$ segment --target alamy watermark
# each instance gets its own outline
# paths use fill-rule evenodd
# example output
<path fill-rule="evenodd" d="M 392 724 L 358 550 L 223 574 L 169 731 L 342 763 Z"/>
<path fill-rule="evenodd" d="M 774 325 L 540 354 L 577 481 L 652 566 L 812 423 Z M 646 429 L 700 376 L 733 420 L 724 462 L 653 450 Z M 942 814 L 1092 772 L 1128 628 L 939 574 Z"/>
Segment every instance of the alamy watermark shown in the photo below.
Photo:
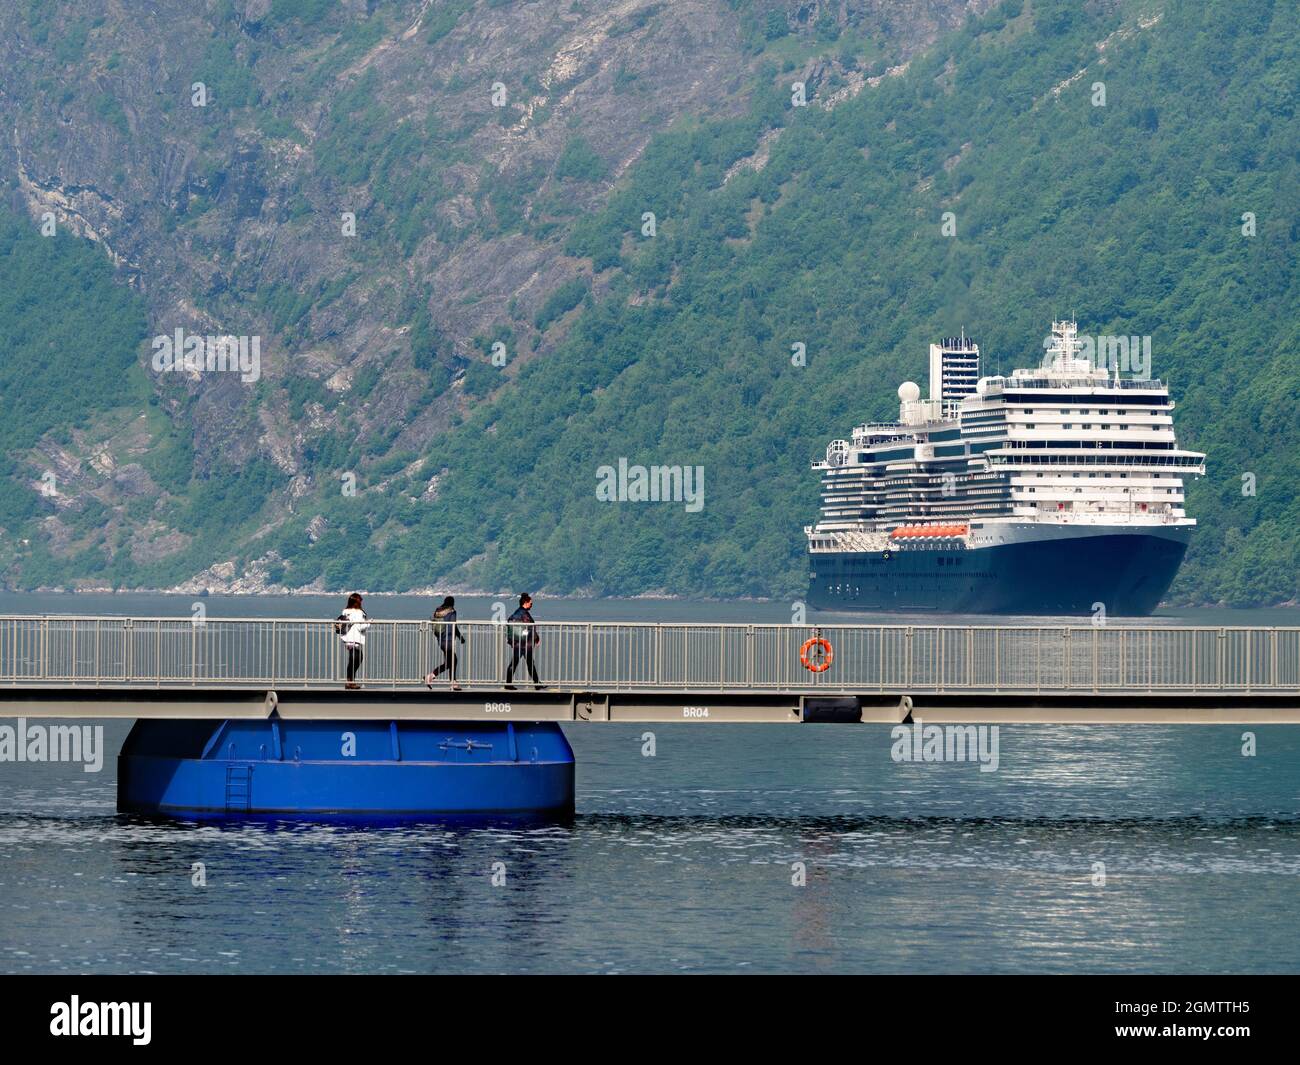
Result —
<path fill-rule="evenodd" d="M 134 1045 L 148 1045 L 151 1041 L 151 1002 L 113 1002 L 81 1001 L 78 995 L 72 995 L 69 1001 L 58 1001 L 51 1005 L 50 1035 L 56 1037 L 67 1036 L 80 1037 L 91 1036 L 130 1037 Z"/>
<path fill-rule="evenodd" d="M 891 729 L 891 758 L 895 763 L 930 762 L 979 762 L 980 772 L 997 771 L 1000 763 L 999 742 L 999 727 L 995 725 L 925 725 L 918 719 L 911 724 L 900 724 Z"/>
<path fill-rule="evenodd" d="M 602 502 L 682 502 L 687 512 L 695 513 L 702 510 L 704 503 L 704 471 L 702 466 L 669 466 L 629 464 L 627 457 L 619 457 L 617 466 L 603 465 L 597 468 L 596 498 Z"/>
<path fill-rule="evenodd" d="M 84 772 L 100 772 L 104 761 L 104 729 L 103 725 L 89 726 L 59 725 L 55 726 L 29 725 L 25 718 L 18 718 L 15 725 L 0 725 L 0 762 L 82 762 Z"/>
<path fill-rule="evenodd" d="M 155 372 L 238 372 L 243 383 L 256 383 L 260 378 L 260 335 L 247 336 L 186 334 L 179 326 L 172 335 L 161 334 L 153 338 L 152 345 L 153 351 L 152 366 Z"/>
<path fill-rule="evenodd" d="M 1100 336 L 1078 335 L 1074 357 L 1087 363 L 1093 367 L 1128 374 L 1135 380 L 1151 380 L 1152 336 Z M 1043 367 L 1050 367 L 1054 361 L 1059 338 L 1049 336 L 1044 339 L 1043 346 L 1047 352 L 1043 361 Z"/>

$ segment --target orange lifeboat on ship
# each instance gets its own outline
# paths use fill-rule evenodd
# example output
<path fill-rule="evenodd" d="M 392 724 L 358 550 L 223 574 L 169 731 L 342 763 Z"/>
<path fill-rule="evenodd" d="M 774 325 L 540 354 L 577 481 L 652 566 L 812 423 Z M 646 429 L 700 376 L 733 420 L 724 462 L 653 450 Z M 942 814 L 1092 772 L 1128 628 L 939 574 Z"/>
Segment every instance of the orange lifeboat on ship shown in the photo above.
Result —
<path fill-rule="evenodd" d="M 930 537 L 941 538 L 953 538 L 966 536 L 968 529 L 968 525 L 935 525 L 931 526 L 899 526 L 889 534 L 891 539 L 895 540 Z"/>

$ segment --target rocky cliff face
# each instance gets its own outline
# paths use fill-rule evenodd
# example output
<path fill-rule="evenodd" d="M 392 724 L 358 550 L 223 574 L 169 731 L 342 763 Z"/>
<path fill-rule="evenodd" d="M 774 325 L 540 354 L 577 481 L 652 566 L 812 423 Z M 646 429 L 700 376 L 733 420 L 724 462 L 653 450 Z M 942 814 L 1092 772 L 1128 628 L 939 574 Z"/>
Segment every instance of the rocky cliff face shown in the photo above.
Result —
<path fill-rule="evenodd" d="M 742 0 L 549 0 L 540 3 L 493 0 L 96 0 L 72 5 L 33 0 L 0 8 L 0 183 L 12 208 L 97 241 L 122 278 L 146 299 L 150 336 L 183 333 L 259 338 L 257 379 L 235 373 L 156 373 L 147 342 L 140 355 L 161 417 L 121 416 L 41 447 L 34 464 L 62 469 L 64 493 L 41 528 L 56 556 L 92 548 L 156 559 L 190 549 L 214 586 L 241 579 L 229 563 L 246 544 L 195 545 L 176 506 L 189 480 L 222 477 L 262 460 L 272 468 L 261 533 L 333 485 L 343 454 L 402 465 L 532 359 L 545 358 L 566 332 L 575 303 L 606 284 L 588 262 L 563 253 L 572 225 L 603 204 L 654 135 L 677 124 L 742 112 L 757 80 L 774 72 L 815 86 L 832 76 L 843 94 L 900 63 L 985 0 L 809 0 L 800 4 Z M 92 497 L 107 509 L 95 527 L 74 532 L 61 515 Z M 504 377 L 480 372 L 498 341 L 506 361 Z M 159 449 L 174 452 L 166 464 L 144 461 Z"/>

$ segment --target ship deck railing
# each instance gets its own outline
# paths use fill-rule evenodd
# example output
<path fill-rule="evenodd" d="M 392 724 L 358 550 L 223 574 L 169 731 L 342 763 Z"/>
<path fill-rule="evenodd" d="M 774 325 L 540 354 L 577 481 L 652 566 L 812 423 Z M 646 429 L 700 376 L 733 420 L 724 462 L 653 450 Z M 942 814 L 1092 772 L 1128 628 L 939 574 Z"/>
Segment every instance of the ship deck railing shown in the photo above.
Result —
<path fill-rule="evenodd" d="M 1048 388 L 1061 389 L 1086 387 L 1095 390 L 1118 388 L 1122 390 L 1165 390 L 1165 385 L 1160 379 L 1107 378 L 1104 382 L 1094 381 L 1084 375 L 1061 377 L 1035 376 L 1016 377 L 1005 376 L 1000 390 L 1034 388 Z"/>
<path fill-rule="evenodd" d="M 1111 619 L 1106 625 L 1082 624 L 799 624 L 584 622 L 539 622 L 535 658 L 543 683 L 558 689 L 616 691 L 884 692 L 894 690 L 946 692 L 1300 692 L 1300 628 L 1136 623 Z M 320 688 L 342 685 L 346 654 L 332 620 L 263 618 L 0 616 L 0 686 Z M 362 682 L 369 688 L 416 688 L 443 660 L 438 633 L 430 620 L 374 620 L 366 634 Z M 500 690 L 513 653 L 501 622 L 466 621 L 456 624 L 457 682 L 468 689 Z M 809 672 L 799 658 L 805 642 L 820 636 L 832 644 L 833 662 L 823 673 Z M 521 659 L 514 680 L 519 687 L 531 686 Z M 444 673 L 434 687 L 449 686 Z"/>

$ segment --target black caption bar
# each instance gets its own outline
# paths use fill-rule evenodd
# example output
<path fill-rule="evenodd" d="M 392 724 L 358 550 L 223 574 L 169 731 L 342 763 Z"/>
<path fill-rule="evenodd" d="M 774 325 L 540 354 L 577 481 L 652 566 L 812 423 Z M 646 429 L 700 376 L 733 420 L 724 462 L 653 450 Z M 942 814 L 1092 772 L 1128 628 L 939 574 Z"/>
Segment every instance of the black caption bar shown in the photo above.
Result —
<path fill-rule="evenodd" d="M 681 978 L 674 984 L 657 977 L 631 977 L 635 991 L 625 981 L 557 981 L 551 978 L 306 976 L 90 976 L 0 977 L 0 1049 L 12 1061 L 14 1052 L 60 1050 L 174 1053 L 212 1048 L 330 1054 L 392 1047 L 394 1019 L 408 1018 L 414 1032 L 451 1034 L 462 1023 L 483 1036 L 485 1052 L 495 1043 L 490 1016 L 505 1010 L 516 1038 L 544 1032 L 570 1046 L 597 1037 L 610 1021 L 622 1015 L 645 1036 L 645 1025 L 663 1026 L 663 1036 L 676 1045 L 697 1009 L 708 1008 L 714 1031 L 738 1042 L 770 1037 L 771 1018 L 761 1022 L 744 1009 L 728 1020 L 727 1001 L 736 993 L 773 1004 L 806 1001 L 809 985 L 804 977 L 798 990 L 767 985 L 789 976 L 730 978 L 731 988 L 715 987 L 721 975 Z M 1258 1051 L 1291 1044 L 1295 1030 L 1295 977 L 1071 976 L 896 976 L 847 977 L 866 1017 L 932 1049 L 968 1049 L 975 1036 L 984 1047 L 1040 1049 L 1201 1043 L 1228 1050 L 1241 1044 Z M 792 1047 L 810 1048 L 793 1011 L 788 1028 Z M 609 1007 L 600 1024 L 590 1009 Z"/>

